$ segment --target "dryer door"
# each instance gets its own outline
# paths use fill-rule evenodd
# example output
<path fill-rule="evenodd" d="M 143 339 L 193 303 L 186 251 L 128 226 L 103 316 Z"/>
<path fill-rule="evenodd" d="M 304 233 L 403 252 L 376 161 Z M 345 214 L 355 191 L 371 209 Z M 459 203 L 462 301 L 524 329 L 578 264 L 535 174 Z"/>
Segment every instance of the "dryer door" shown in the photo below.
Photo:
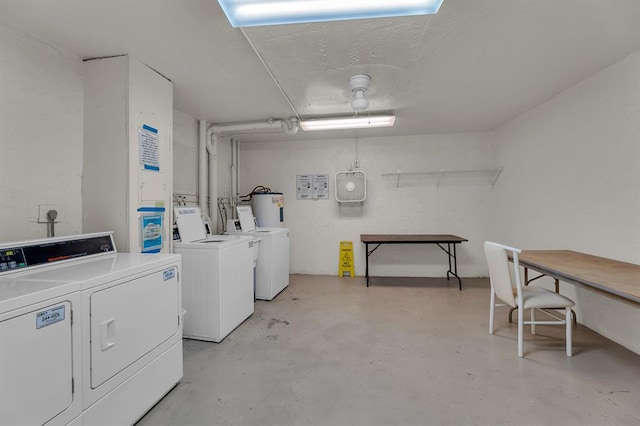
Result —
<path fill-rule="evenodd" d="M 0 423 L 8 425 L 27 424 L 44 424 L 66 410 L 73 402 L 72 387 L 72 345 L 71 304 L 65 301 L 6 319 L 0 319 Z"/>
<path fill-rule="evenodd" d="M 179 291 L 176 267 L 157 272 L 97 291 L 90 296 L 91 326 L 91 387 L 94 389 L 129 366 L 179 331 Z"/>

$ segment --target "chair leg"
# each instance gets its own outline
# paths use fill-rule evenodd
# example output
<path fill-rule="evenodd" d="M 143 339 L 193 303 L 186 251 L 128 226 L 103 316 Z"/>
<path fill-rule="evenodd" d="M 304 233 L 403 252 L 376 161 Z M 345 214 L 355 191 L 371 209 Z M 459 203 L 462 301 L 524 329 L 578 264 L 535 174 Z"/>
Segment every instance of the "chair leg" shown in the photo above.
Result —
<path fill-rule="evenodd" d="M 523 357 L 523 333 L 524 313 L 524 309 L 519 308 L 518 311 L 518 357 Z"/>
<path fill-rule="evenodd" d="M 572 355 L 572 327 L 571 318 L 572 312 L 571 308 L 566 308 L 566 355 L 569 357 L 573 356 Z"/>
<path fill-rule="evenodd" d="M 534 335 L 536 334 L 535 317 L 535 308 L 531 308 L 531 334 Z"/>
<path fill-rule="evenodd" d="M 490 308 L 489 329 L 489 334 L 493 335 L 494 333 L 494 320 L 495 300 L 495 294 L 492 288 L 490 298 Z"/>

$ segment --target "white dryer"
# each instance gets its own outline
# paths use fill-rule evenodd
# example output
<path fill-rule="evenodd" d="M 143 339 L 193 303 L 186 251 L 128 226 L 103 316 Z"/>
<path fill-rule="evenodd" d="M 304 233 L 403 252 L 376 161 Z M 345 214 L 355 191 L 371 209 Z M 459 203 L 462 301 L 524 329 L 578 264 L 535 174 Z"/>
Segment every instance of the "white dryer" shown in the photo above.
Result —
<path fill-rule="evenodd" d="M 199 207 L 176 207 L 175 214 L 181 241 L 173 243 L 174 252 L 182 255 L 183 265 L 183 303 L 186 310 L 184 326 L 184 337 L 194 339 L 220 342 L 254 313 L 253 264 L 253 238 L 246 236 L 212 235 L 207 238 Z"/>
<path fill-rule="evenodd" d="M 181 264 L 179 255 L 116 254 L 111 232 L 0 244 L 0 374 L 2 381 L 0 388 L 0 418 L 8 424 L 132 424 L 179 382 L 182 376 L 182 350 L 181 291 L 179 279 Z"/>
<path fill-rule="evenodd" d="M 289 228 L 266 228 L 256 227 L 251 206 L 247 205 L 237 206 L 239 224 L 228 227 L 227 233 L 234 235 L 245 235 L 261 239 L 256 268 L 256 283 L 255 298 L 265 300 L 271 300 L 289 285 L 289 259 L 290 251 Z"/>

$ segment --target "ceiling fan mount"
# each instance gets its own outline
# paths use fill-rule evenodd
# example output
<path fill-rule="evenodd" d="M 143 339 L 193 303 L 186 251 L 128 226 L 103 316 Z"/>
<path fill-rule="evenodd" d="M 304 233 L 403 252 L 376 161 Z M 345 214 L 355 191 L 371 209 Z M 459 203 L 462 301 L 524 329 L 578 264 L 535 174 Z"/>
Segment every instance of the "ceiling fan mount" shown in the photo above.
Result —
<path fill-rule="evenodd" d="M 369 101 L 365 98 L 366 91 L 368 90 L 371 79 L 370 75 L 362 74 L 358 74 L 349 78 L 349 85 L 354 96 L 351 105 L 354 111 L 358 112 L 363 111 L 367 109 L 369 105 Z"/>

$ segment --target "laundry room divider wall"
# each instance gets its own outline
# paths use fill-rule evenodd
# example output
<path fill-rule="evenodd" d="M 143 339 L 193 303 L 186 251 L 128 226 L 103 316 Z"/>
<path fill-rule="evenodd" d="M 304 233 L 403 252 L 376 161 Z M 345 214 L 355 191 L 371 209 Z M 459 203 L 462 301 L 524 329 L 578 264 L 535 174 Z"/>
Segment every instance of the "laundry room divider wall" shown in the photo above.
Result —
<path fill-rule="evenodd" d="M 170 250 L 173 166 L 173 86 L 171 82 L 154 70 L 128 55 L 86 60 L 84 66 L 85 85 L 84 112 L 83 179 L 82 184 L 83 232 L 113 231 L 117 247 L 121 252 L 160 251 L 168 254 Z"/>

